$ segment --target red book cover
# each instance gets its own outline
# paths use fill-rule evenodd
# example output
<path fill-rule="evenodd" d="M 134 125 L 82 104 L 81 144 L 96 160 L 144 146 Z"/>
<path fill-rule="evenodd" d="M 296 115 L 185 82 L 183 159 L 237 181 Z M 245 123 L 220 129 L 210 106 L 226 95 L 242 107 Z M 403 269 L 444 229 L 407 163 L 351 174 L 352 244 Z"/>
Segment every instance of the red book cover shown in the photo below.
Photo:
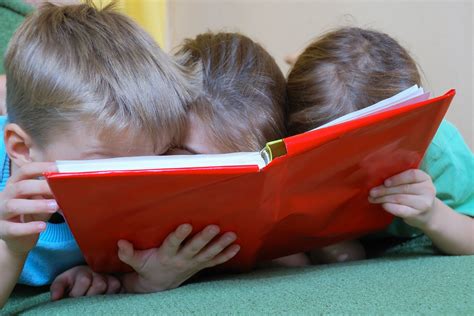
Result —
<path fill-rule="evenodd" d="M 384 229 L 393 219 L 379 206 L 368 203 L 368 193 L 371 188 L 380 184 L 387 178 L 405 170 L 418 167 L 456 92 L 452 90 L 442 96 L 407 106 L 399 107 L 350 121 L 282 139 L 287 151 L 261 169 L 257 166 L 235 166 L 71 173 L 50 173 L 45 176 L 89 265 L 98 272 L 113 272 L 130 271 L 129 267 L 120 262 L 117 256 L 117 240 L 122 239 L 131 241 L 137 249 L 158 248 L 167 235 L 183 223 L 191 223 L 196 233 L 210 224 L 220 225 L 222 232 L 231 231 L 236 232 L 241 249 L 237 256 L 223 266 L 227 269 L 245 270 L 251 268 L 257 261 L 275 258 L 324 246 L 338 241 L 355 238 L 370 232 Z"/>

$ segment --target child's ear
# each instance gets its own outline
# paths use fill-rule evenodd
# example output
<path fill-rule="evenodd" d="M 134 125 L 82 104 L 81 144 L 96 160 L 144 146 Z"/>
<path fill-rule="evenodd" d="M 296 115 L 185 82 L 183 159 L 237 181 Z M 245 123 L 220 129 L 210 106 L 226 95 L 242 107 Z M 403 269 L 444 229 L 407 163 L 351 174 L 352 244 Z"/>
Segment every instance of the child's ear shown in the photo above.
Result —
<path fill-rule="evenodd" d="M 4 140 L 6 148 L 7 153 L 12 162 L 16 165 L 20 167 L 23 165 L 32 161 L 31 156 L 31 150 L 33 144 L 31 138 L 21 127 L 14 123 L 10 123 L 5 126 L 4 133 Z"/>

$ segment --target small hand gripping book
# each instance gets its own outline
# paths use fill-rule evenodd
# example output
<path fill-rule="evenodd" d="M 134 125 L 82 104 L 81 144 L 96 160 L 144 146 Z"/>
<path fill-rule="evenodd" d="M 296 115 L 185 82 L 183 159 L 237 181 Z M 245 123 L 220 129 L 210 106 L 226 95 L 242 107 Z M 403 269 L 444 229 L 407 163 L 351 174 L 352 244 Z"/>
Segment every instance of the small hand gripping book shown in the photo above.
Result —
<path fill-rule="evenodd" d="M 45 174 L 54 195 L 89 265 L 97 272 L 123 272 L 131 270 L 117 258 L 117 240 L 124 239 L 132 242 L 137 249 L 158 248 L 168 234 L 184 223 L 190 223 L 197 233 L 209 224 L 220 225 L 222 232 L 231 231 L 236 232 L 241 250 L 235 258 L 223 265 L 226 270 L 249 270 L 257 262 L 325 246 L 339 241 L 356 238 L 367 233 L 383 229 L 393 220 L 380 206 L 368 203 L 368 193 L 371 188 L 382 184 L 385 179 L 405 170 L 418 167 L 455 94 L 454 89 L 439 97 L 432 98 L 420 88 L 415 86 L 390 98 L 356 112 L 351 113 L 316 129 L 294 136 L 271 142 L 259 152 L 185 156 L 134 157 L 81 161 L 56 161 L 59 172 Z"/>

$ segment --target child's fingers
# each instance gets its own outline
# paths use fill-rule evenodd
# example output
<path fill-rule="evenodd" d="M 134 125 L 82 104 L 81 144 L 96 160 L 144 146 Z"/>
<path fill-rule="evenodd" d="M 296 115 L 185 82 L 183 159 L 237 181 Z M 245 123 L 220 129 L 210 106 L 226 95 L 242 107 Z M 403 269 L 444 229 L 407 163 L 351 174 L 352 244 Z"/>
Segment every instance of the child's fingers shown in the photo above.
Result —
<path fill-rule="evenodd" d="M 393 204 L 404 205 L 417 210 L 426 210 L 433 205 L 429 205 L 429 199 L 426 199 L 421 196 L 414 195 L 400 194 L 396 194 L 394 195 L 388 195 L 376 198 L 370 198 L 369 201 L 375 204 L 382 204 L 386 203 Z"/>
<path fill-rule="evenodd" d="M 404 184 L 416 183 L 423 182 L 430 179 L 430 177 L 424 172 L 418 169 L 410 169 L 389 178 L 384 181 L 384 185 L 387 187 L 398 186 Z"/>
<path fill-rule="evenodd" d="M 284 60 L 288 65 L 293 66 L 296 62 L 297 58 L 298 60 L 299 53 L 295 53 L 287 55 L 284 58 Z"/>
<path fill-rule="evenodd" d="M 237 239 L 235 233 L 229 232 L 227 233 L 226 233 L 222 236 L 215 242 L 210 245 L 202 251 L 195 257 L 197 261 L 202 263 L 210 261 L 219 254 Z"/>
<path fill-rule="evenodd" d="M 55 163 L 47 162 L 34 162 L 32 163 L 26 164 L 19 168 L 18 172 L 17 172 L 11 176 L 10 181 L 12 183 L 27 179 L 32 179 L 37 178 L 41 176 L 46 172 L 57 172 L 57 168 Z"/>
<path fill-rule="evenodd" d="M 117 244 L 118 248 L 118 256 L 121 261 L 133 267 L 135 262 L 134 261 L 134 249 L 133 245 L 129 242 L 125 240 L 119 240 Z"/>
<path fill-rule="evenodd" d="M 160 250 L 166 255 L 170 257 L 175 256 L 179 250 L 184 240 L 191 234 L 192 230 L 192 226 L 188 224 L 181 224 L 175 231 L 168 235 L 168 236 L 162 244 Z"/>
<path fill-rule="evenodd" d="M 420 213 L 419 212 L 419 211 L 408 206 L 404 205 L 397 204 L 391 203 L 385 203 L 381 205 L 386 211 L 392 214 L 397 217 L 404 218 L 412 217 Z"/>
<path fill-rule="evenodd" d="M 51 285 L 50 290 L 51 294 L 51 298 L 53 301 L 58 300 L 64 297 L 67 290 L 72 284 L 72 281 L 70 277 L 70 274 L 66 273 L 62 273 L 57 277 L 55 279 Z"/>
<path fill-rule="evenodd" d="M 35 196 L 52 197 L 52 194 L 48 184 L 45 180 L 23 180 L 12 185 L 9 189 L 9 193 L 16 197 L 23 197 L 23 198 Z"/>
<path fill-rule="evenodd" d="M 57 283 L 53 283 L 51 286 L 50 290 L 51 296 L 51 300 L 54 301 L 62 299 L 64 297 L 66 288 L 64 284 Z"/>
<path fill-rule="evenodd" d="M 208 267 L 212 267 L 226 262 L 233 258 L 239 251 L 241 246 L 237 245 L 232 245 L 226 249 L 221 253 L 212 259 L 206 266 Z"/>
<path fill-rule="evenodd" d="M 88 296 L 100 295 L 106 293 L 107 289 L 107 282 L 106 278 L 102 275 L 98 273 L 92 272 L 92 281 L 90 286 L 85 295 Z"/>
<path fill-rule="evenodd" d="M 186 259 L 191 259 L 203 249 L 213 238 L 219 234 L 220 230 L 218 226 L 214 225 L 209 225 L 190 240 L 183 248 L 180 252 L 180 256 Z"/>
<path fill-rule="evenodd" d="M 398 194 L 402 194 L 421 195 L 426 191 L 423 185 L 419 183 L 416 184 L 403 184 L 396 186 L 389 187 L 381 186 L 376 187 L 370 190 L 369 197 L 376 198 L 384 196 Z"/>
<path fill-rule="evenodd" d="M 9 219 L 20 215 L 35 214 L 51 214 L 56 212 L 59 208 L 55 200 L 37 200 L 17 199 L 8 200 L 5 204 L 4 212 L 1 216 L 5 219 Z"/>
<path fill-rule="evenodd" d="M 107 284 L 107 290 L 105 294 L 112 294 L 119 293 L 121 289 L 121 284 L 119 280 L 115 277 L 110 275 L 105 275 L 106 280 Z"/>
<path fill-rule="evenodd" d="M 143 261 L 141 259 L 142 256 L 140 254 L 144 251 L 139 251 L 135 250 L 133 244 L 127 241 L 123 240 L 119 240 L 118 243 L 118 256 L 121 261 L 130 266 L 136 271 L 137 271 L 142 268 L 140 267 L 143 265 Z"/>
<path fill-rule="evenodd" d="M 21 237 L 31 235 L 38 234 L 46 229 L 46 223 L 41 221 L 30 222 L 26 223 L 17 223 L 6 221 L 0 221 L 0 239 L 5 239 Z"/>
<path fill-rule="evenodd" d="M 76 273 L 75 279 L 70 291 L 69 292 L 69 297 L 74 297 L 74 298 L 78 297 L 85 296 L 85 295 L 89 289 L 92 283 L 93 278 L 92 276 L 92 272 L 88 270 L 81 270 Z"/>

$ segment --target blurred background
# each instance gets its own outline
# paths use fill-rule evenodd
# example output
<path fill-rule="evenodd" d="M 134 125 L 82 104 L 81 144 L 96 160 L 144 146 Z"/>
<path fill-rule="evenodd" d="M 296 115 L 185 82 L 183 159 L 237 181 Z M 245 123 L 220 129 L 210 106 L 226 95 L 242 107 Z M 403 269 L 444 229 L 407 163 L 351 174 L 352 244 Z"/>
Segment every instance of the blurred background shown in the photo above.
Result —
<path fill-rule="evenodd" d="M 118 0 L 120 10 L 133 18 L 154 36 L 154 37 L 166 51 L 172 51 L 184 39 L 209 30 L 216 31 L 236 31 L 244 33 L 262 44 L 274 57 L 286 74 L 289 67 L 284 61 L 285 56 L 300 51 L 313 39 L 324 32 L 342 26 L 355 26 L 371 28 L 388 33 L 409 50 L 418 63 L 424 75 L 424 87 L 435 95 L 439 95 L 454 87 L 458 91 L 447 118 L 454 123 L 460 130 L 470 147 L 474 150 L 473 71 L 473 1 L 429 1 L 379 0 L 367 1 L 279 0 Z M 95 0 L 103 4 L 111 1 L 105 0 Z"/>

